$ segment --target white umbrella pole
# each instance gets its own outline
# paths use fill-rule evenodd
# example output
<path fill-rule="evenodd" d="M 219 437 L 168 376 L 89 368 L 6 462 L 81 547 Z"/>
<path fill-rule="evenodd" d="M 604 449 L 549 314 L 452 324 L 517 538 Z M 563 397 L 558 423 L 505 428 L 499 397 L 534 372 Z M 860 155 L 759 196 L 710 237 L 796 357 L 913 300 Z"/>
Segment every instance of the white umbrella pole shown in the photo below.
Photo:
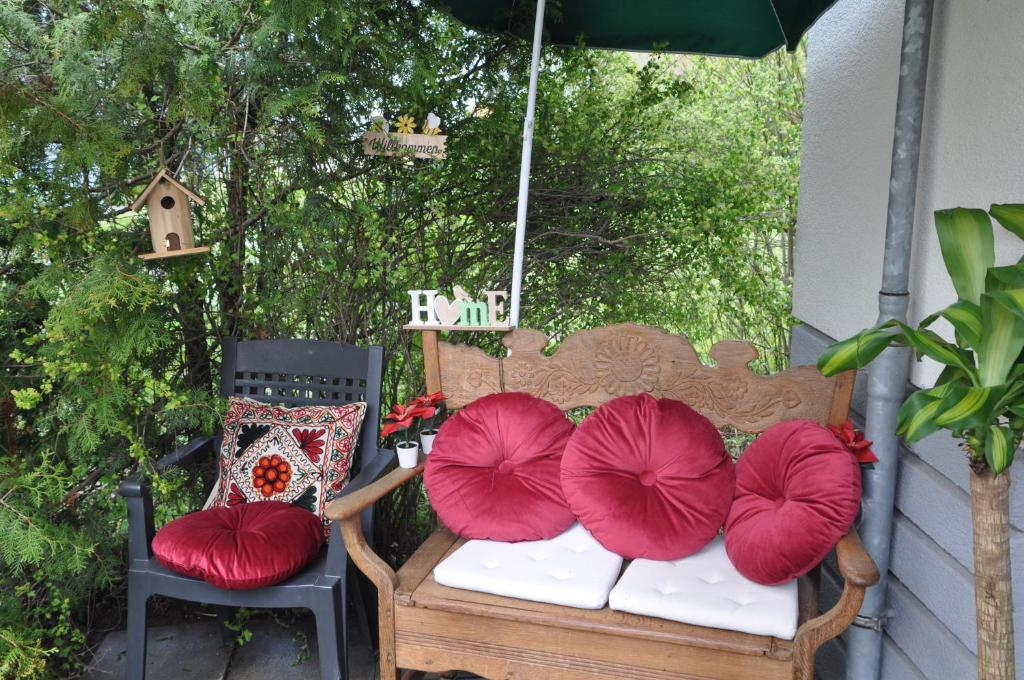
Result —
<path fill-rule="evenodd" d="M 520 314 L 520 301 L 529 186 L 531 167 L 535 109 L 541 47 L 545 9 L 545 0 L 537 0 L 534 36 L 532 50 L 531 68 L 526 115 L 524 125 L 518 200 L 511 296 L 510 325 L 514 327 L 518 326 Z"/>

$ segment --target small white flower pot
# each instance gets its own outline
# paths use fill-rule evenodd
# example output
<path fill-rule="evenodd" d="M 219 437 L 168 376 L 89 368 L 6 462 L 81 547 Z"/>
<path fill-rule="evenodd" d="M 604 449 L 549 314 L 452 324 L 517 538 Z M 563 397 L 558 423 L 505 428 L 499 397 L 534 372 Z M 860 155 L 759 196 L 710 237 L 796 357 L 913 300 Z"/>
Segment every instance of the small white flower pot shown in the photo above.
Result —
<path fill-rule="evenodd" d="M 431 429 L 420 432 L 420 437 L 421 447 L 424 453 L 428 455 L 431 453 L 434 441 L 437 434 L 437 429 Z"/>
<path fill-rule="evenodd" d="M 396 450 L 400 467 L 405 468 L 414 468 L 418 464 L 419 444 L 415 442 L 401 442 L 396 445 Z"/>

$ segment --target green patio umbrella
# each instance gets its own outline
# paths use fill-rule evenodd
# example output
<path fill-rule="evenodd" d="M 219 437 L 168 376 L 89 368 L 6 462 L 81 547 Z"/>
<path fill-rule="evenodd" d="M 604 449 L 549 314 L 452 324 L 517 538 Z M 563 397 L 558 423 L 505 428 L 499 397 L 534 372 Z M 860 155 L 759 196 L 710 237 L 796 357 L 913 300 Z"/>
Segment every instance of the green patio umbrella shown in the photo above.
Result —
<path fill-rule="evenodd" d="M 453 16 L 472 28 L 493 33 L 508 33 L 526 38 L 532 34 L 533 48 L 522 154 L 511 297 L 510 322 L 513 327 L 518 325 L 536 93 L 541 43 L 545 35 L 552 44 L 624 50 L 680 52 L 743 57 L 761 57 L 780 48 L 794 49 L 805 32 L 836 0 L 554 0 L 546 16 L 544 0 L 505 0 L 439 0 Z"/>
<path fill-rule="evenodd" d="M 544 40 L 550 44 L 576 46 L 581 38 L 585 46 L 621 50 L 650 51 L 657 46 L 666 51 L 745 57 L 761 57 L 784 46 L 790 50 L 795 49 L 805 31 L 835 0 L 624 0 L 550 0 L 546 13 Z M 527 0 L 445 0 L 453 15 L 468 26 L 490 33 L 509 33 L 529 39 L 533 29 L 534 3 Z"/>

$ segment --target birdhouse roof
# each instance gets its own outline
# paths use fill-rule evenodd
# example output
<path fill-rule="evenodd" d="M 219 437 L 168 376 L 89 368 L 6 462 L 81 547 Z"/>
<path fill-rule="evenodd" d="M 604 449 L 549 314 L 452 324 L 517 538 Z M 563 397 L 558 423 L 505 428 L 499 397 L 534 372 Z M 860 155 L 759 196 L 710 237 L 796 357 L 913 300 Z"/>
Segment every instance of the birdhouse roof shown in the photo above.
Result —
<path fill-rule="evenodd" d="M 161 168 L 134 201 L 131 206 L 131 210 L 136 211 L 144 204 L 148 196 L 159 183 L 163 180 L 171 184 L 184 193 L 195 202 L 201 206 L 205 204 L 205 199 L 195 193 L 172 176 L 167 168 Z"/>

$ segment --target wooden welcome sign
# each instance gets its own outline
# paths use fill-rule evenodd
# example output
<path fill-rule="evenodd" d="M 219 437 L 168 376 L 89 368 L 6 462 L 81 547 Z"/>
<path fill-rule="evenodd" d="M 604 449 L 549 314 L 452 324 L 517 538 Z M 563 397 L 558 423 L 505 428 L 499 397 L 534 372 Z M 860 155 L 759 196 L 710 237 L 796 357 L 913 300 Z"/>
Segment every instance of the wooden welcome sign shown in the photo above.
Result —
<path fill-rule="evenodd" d="M 408 330 L 505 331 L 510 329 L 508 318 L 502 318 L 505 313 L 505 302 L 508 298 L 508 291 L 484 291 L 485 300 L 474 300 L 461 286 L 454 286 L 452 300 L 444 295 L 438 295 L 438 290 L 410 290 L 411 314 L 409 323 L 403 327 Z"/>
<path fill-rule="evenodd" d="M 379 115 L 373 117 L 373 128 L 362 136 L 364 155 L 403 156 L 430 159 L 442 159 L 446 157 L 446 136 L 440 134 L 440 119 L 431 112 L 423 122 L 421 134 L 415 133 L 416 121 L 409 115 L 399 116 L 396 132 L 390 132 L 388 123 Z"/>

